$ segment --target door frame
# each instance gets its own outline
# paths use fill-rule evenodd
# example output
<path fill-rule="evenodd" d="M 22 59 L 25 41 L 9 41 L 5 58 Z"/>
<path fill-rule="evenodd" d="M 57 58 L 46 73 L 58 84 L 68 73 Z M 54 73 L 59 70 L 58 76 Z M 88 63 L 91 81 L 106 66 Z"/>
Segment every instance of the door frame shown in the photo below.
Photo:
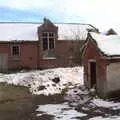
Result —
<path fill-rule="evenodd" d="M 97 63 L 95 59 L 90 59 L 92 60 L 89 60 L 88 64 L 88 68 L 89 80 L 89 84 L 90 88 L 95 87 L 96 89 L 97 85 Z M 95 71 L 96 77 L 95 75 L 95 80 L 92 84 L 91 71 L 91 63 L 95 63 L 95 69 L 96 73 Z"/>

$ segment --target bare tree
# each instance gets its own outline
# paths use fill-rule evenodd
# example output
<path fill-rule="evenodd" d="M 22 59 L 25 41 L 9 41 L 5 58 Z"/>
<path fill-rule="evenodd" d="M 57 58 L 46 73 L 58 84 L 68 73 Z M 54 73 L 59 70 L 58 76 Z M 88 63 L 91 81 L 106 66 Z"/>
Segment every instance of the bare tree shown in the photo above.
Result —
<path fill-rule="evenodd" d="M 78 65 L 82 65 L 82 60 L 81 56 L 82 58 L 82 53 L 81 48 L 83 47 L 85 39 L 86 39 L 87 35 L 87 31 L 83 31 L 82 29 L 78 29 L 77 31 L 72 31 L 73 34 L 75 39 L 75 43 L 74 41 L 71 45 L 71 50 L 73 55 L 73 59 L 72 60 L 74 63 Z"/>

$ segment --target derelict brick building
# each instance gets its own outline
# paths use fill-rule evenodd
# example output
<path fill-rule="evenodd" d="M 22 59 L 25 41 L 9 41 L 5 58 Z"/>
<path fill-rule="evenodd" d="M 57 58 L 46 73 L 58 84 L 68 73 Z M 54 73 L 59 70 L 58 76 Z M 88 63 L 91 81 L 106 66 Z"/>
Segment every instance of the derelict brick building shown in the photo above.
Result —
<path fill-rule="evenodd" d="M 103 97 L 107 96 L 118 95 L 119 95 L 120 87 L 120 36 L 116 35 L 103 35 L 99 33 L 95 33 L 91 32 L 90 34 L 89 32 L 87 39 L 85 43 L 83 55 L 84 74 L 84 80 L 85 86 L 87 86 L 89 88 L 96 87 L 98 94 Z"/>
<path fill-rule="evenodd" d="M 74 66 L 80 64 L 80 59 L 78 54 L 77 56 L 77 54 L 80 49 L 81 43 L 83 43 L 85 39 L 86 41 L 88 31 L 96 31 L 98 30 L 94 27 L 88 24 L 64 24 L 66 23 L 60 24 L 53 24 L 50 20 L 46 19 L 44 19 L 44 23 L 40 24 L 41 23 L 0 23 L 0 71 L 5 71 L 9 70 L 14 69 L 33 68 L 31 69 L 44 68 L 61 67 Z"/>

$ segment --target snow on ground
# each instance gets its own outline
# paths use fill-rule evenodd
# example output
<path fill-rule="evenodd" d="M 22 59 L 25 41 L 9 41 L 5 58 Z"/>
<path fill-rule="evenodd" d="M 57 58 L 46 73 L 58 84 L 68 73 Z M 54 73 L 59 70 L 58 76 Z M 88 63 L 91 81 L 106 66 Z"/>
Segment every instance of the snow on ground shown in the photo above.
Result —
<path fill-rule="evenodd" d="M 86 87 L 76 85 L 74 88 L 70 88 L 70 89 L 67 93 L 65 97 L 66 102 L 61 104 L 55 104 L 39 105 L 36 111 L 38 112 L 37 116 L 40 117 L 46 115 L 50 115 L 54 116 L 55 119 L 53 120 L 83 120 L 81 119 L 90 120 L 120 120 L 120 102 L 107 101 L 105 100 L 100 99 L 96 96 L 95 95 L 95 91 L 88 91 L 84 88 Z"/>
<path fill-rule="evenodd" d="M 87 116 L 80 117 L 79 116 L 80 120 L 84 119 L 87 120 L 85 119 L 96 120 L 112 120 L 117 119 L 115 120 L 120 120 L 120 102 L 116 102 L 104 100 L 97 97 L 96 94 L 95 90 L 94 89 L 88 90 L 83 86 L 79 86 L 78 85 L 74 86 L 74 88 L 70 89 L 69 90 L 66 94 L 65 99 L 65 100 L 69 103 L 67 104 L 73 107 L 73 108 L 81 113 L 87 114 L 85 115 Z"/>
<path fill-rule="evenodd" d="M 84 86 L 75 85 L 77 86 L 74 86 L 74 88 L 68 89 L 70 90 L 66 93 L 65 100 L 68 101 L 71 106 L 78 106 L 76 105 L 80 104 L 78 105 L 83 104 L 85 103 L 91 99 L 91 95 L 90 97 L 89 92 Z"/>
<path fill-rule="evenodd" d="M 46 113 L 46 114 L 50 114 L 55 116 L 56 120 L 76 120 L 79 118 L 94 120 L 104 119 L 107 120 L 113 120 L 115 119 L 120 120 L 120 102 L 112 102 L 100 99 L 96 96 L 94 89 L 93 89 L 89 91 L 84 87 L 83 82 L 83 68 L 81 67 L 75 67 L 71 68 L 60 68 L 44 70 L 35 70 L 27 72 L 23 71 L 19 72 L 20 73 L 4 74 L 0 73 L 0 82 L 4 82 L 10 84 L 18 85 L 23 86 L 27 86 L 32 94 L 42 94 L 46 95 L 60 93 L 67 88 L 68 90 L 65 97 L 66 103 L 58 104 L 53 104 L 39 105 L 38 110 L 37 108 L 38 113 L 37 116 L 40 116 Z M 41 115 L 40 111 L 44 112 Z"/>
<path fill-rule="evenodd" d="M 79 112 L 78 112 L 71 108 L 65 103 L 62 104 L 51 104 L 43 105 L 39 105 L 38 109 L 35 111 L 42 111 L 42 115 L 41 113 L 39 114 L 38 112 L 37 116 L 40 116 L 45 114 L 49 114 L 55 116 L 55 120 L 78 120 L 75 118 L 80 117 L 86 116 L 87 115 Z"/>
<path fill-rule="evenodd" d="M 116 108 L 116 110 L 119 109 L 120 109 L 120 102 L 116 103 L 112 101 L 105 101 L 102 99 L 93 99 L 92 102 L 93 103 L 97 106 L 107 108 L 111 108 L 115 110 Z"/>
<path fill-rule="evenodd" d="M 83 85 L 83 68 L 81 67 L 75 67 L 71 68 L 60 68 L 44 70 L 39 70 L 27 72 L 22 72 L 22 71 L 18 73 L 6 74 L 0 74 L 0 82 L 5 82 L 9 84 L 19 85 L 22 86 L 26 86 L 30 88 L 30 92 L 34 94 L 42 94 L 47 95 L 51 94 L 52 95 L 57 93 L 61 93 L 63 89 L 74 86 L 75 84 L 79 84 Z M 54 81 L 55 78 L 57 78 L 57 81 Z"/>
<path fill-rule="evenodd" d="M 118 116 L 113 116 L 108 118 L 104 118 L 100 116 L 101 117 L 96 117 L 88 119 L 90 120 L 120 120 L 120 117 Z"/>

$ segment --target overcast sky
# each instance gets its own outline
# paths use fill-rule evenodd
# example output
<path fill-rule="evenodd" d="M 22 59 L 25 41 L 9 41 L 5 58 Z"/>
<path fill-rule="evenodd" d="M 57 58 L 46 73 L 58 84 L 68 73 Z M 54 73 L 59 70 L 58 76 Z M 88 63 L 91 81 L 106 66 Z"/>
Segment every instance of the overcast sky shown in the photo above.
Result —
<path fill-rule="evenodd" d="M 120 12 L 119 14 L 120 8 L 120 0 L 0 0 L 0 21 L 17 21 L 22 22 L 20 21 L 29 22 L 42 22 L 44 17 L 46 17 L 50 19 L 51 21 L 56 22 L 83 23 L 87 23 L 91 24 L 96 27 L 100 29 L 101 32 L 110 28 L 111 28 L 115 29 L 120 35 Z"/>

